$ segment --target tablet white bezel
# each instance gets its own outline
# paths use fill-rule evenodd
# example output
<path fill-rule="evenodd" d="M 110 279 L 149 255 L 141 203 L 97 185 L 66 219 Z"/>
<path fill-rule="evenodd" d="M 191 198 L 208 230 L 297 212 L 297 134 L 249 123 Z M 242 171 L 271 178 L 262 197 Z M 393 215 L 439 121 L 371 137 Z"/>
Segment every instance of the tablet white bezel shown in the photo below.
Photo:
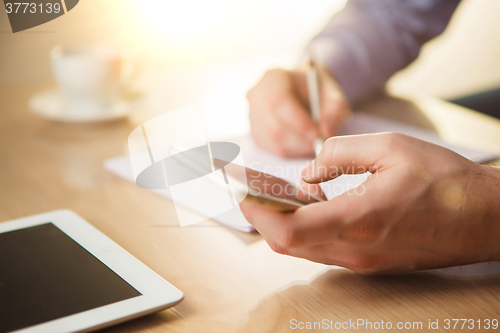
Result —
<path fill-rule="evenodd" d="M 15 331 L 25 333 L 89 331 L 107 326 L 170 307 L 180 302 L 183 298 L 183 294 L 170 284 L 130 254 L 75 213 L 69 210 L 59 210 L 0 223 L 0 234 L 11 231 L 48 223 L 52 223 L 107 266 L 143 295 L 96 308 Z"/>

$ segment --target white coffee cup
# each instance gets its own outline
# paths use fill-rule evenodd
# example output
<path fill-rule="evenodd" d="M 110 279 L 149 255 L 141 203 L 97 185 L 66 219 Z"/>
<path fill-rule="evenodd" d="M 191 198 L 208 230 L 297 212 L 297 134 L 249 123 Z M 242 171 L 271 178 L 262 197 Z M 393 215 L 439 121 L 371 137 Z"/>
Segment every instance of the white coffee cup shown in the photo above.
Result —
<path fill-rule="evenodd" d="M 93 114 L 109 112 L 111 106 L 118 98 L 126 77 L 125 55 L 123 50 L 105 46 L 87 46 L 83 47 L 65 48 L 57 47 L 52 50 L 51 55 L 52 70 L 58 83 L 64 97 L 66 106 L 66 112 L 77 115 Z"/>

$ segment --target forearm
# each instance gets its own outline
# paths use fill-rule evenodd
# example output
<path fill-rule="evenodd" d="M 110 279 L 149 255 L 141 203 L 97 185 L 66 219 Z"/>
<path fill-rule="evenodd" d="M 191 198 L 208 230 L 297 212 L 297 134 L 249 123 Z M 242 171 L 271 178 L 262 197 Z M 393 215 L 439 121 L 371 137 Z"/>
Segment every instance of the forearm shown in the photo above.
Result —
<path fill-rule="evenodd" d="M 417 57 L 423 44 L 443 31 L 458 3 L 458 0 L 435 0 L 424 2 L 420 0 L 409 1 L 393 0 L 349 0 L 345 9 L 336 15 L 320 34 L 311 41 L 311 48 L 318 60 L 326 65 L 334 76 L 339 80 L 351 102 L 360 100 L 382 89 L 388 79 L 397 71 L 405 67 Z"/>

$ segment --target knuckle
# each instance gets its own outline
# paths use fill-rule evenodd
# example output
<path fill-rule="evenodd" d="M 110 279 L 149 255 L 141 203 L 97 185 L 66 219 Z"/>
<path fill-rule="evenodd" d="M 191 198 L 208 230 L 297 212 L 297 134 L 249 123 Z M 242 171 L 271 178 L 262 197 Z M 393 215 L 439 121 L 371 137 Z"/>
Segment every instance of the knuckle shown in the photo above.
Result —
<path fill-rule="evenodd" d="M 271 112 L 273 112 L 279 107 L 288 102 L 289 98 L 290 98 L 288 94 L 283 91 L 270 95 L 268 101 L 267 100 L 268 108 L 269 106 Z"/>
<path fill-rule="evenodd" d="M 284 76 L 285 70 L 277 68 L 278 69 L 271 69 L 265 72 L 264 74 L 257 84 L 253 87 L 246 93 L 246 97 L 249 102 L 256 101 L 260 99 L 264 96 L 266 91 L 266 87 L 277 86 L 276 81 L 281 79 Z"/>
<path fill-rule="evenodd" d="M 261 82 L 266 86 L 273 85 L 282 80 L 286 77 L 286 72 L 284 69 L 278 68 L 272 68 L 274 69 L 267 70 L 262 77 L 259 83 L 261 83 Z"/>

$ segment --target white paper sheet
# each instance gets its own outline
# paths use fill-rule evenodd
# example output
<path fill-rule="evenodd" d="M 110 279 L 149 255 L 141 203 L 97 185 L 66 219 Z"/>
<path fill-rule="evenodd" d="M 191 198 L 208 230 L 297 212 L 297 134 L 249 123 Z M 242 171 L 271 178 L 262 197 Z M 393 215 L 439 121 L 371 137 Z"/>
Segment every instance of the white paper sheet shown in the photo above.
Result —
<path fill-rule="evenodd" d="M 488 152 L 478 151 L 449 144 L 440 139 L 437 134 L 400 123 L 361 113 L 355 113 L 341 131 L 341 135 L 386 132 L 397 132 L 405 134 L 446 147 L 472 160 L 479 162 L 494 160 L 498 155 Z M 300 184 L 300 173 L 311 159 L 283 159 L 257 147 L 249 135 L 225 140 L 238 144 L 241 148 L 246 166 L 261 171 L 277 176 L 297 184 Z M 368 174 L 361 175 L 343 175 L 336 179 L 323 184 L 322 188 L 328 199 L 330 199 L 358 186 L 366 180 Z M 246 232 L 250 232 L 255 229 L 246 221 L 238 206 L 212 219 L 231 228 Z M 106 160 L 104 164 L 105 168 L 128 181 L 135 183 L 132 172 L 128 155 Z M 198 207 L 191 207 L 190 201 L 178 203 L 200 214 L 205 215 Z M 172 199 L 168 190 L 151 190 L 154 192 L 169 199 Z"/>

